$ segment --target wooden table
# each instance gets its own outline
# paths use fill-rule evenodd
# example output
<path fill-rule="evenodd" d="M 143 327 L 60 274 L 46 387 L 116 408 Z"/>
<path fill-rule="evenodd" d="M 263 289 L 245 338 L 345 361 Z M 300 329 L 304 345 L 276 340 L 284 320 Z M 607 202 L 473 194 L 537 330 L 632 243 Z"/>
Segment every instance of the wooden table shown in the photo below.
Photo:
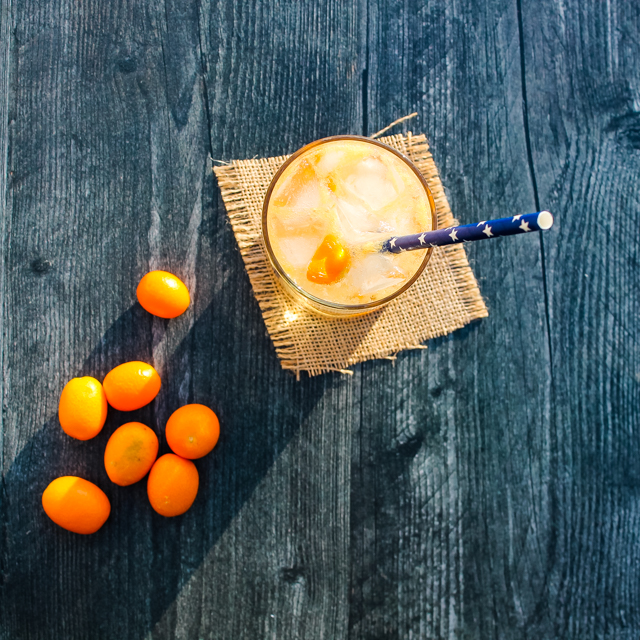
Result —
<path fill-rule="evenodd" d="M 637 2 L 561 0 L 473 1 L 300 1 L 2 0 L 0 19 L 0 103 L 2 466 L 0 517 L 0 635 L 1 639 L 339 639 L 637 638 L 640 633 L 640 296 L 638 292 L 640 200 L 640 7 Z M 331 374 L 299 381 L 281 370 L 254 298 L 211 171 L 212 161 L 290 153 L 307 142 L 330 134 L 373 132 L 415 109 L 420 116 L 403 127 L 428 134 L 455 215 L 463 222 L 548 208 L 556 214 L 557 225 L 547 234 L 479 243 L 467 249 L 491 316 L 417 351 L 354 367 L 354 376 Z M 124 489 L 109 484 L 101 461 L 108 434 L 132 415 L 112 412 L 102 435 L 86 443 L 63 435 L 56 414 L 60 390 L 76 374 L 102 375 L 129 358 L 153 362 L 163 377 L 163 390 L 155 403 L 134 416 L 162 431 L 168 415 L 183 402 L 204 402 L 219 412 L 223 432 L 216 451 L 198 464 L 202 487 L 193 509 L 183 517 L 164 520 L 147 505 L 145 483 Z M 112 501 L 112 516 L 100 532 L 86 538 L 63 531 L 45 517 L 39 497 L 51 478 L 78 474 L 103 486 Z M 176 321 L 155 320 L 135 303 L 138 278 L 152 268 L 164 268 L 181 275 L 194 294 L 190 310 Z"/>

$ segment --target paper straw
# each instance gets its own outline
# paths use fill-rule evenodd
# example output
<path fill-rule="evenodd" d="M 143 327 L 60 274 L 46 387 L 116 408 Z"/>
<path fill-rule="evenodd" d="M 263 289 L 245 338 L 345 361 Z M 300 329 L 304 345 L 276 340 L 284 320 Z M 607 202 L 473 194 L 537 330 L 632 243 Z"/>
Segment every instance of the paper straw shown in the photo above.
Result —
<path fill-rule="evenodd" d="M 475 223 L 404 236 L 392 237 L 382 243 L 381 250 L 386 252 L 397 253 L 410 250 L 414 250 L 493 238 L 549 229 L 553 224 L 553 215 L 547 211 L 516 215 L 509 217 Z"/>

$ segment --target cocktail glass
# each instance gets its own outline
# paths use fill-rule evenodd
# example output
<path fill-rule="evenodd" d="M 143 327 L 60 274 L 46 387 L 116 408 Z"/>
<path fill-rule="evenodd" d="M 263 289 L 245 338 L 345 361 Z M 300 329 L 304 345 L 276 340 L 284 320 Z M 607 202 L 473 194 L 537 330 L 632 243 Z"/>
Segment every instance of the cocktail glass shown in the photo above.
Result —
<path fill-rule="evenodd" d="M 262 217 L 263 236 L 269 259 L 285 291 L 304 307 L 321 314 L 335 317 L 360 315 L 374 311 L 398 297 L 416 281 L 428 262 L 432 249 L 394 254 L 370 250 L 380 241 L 394 236 L 429 231 L 437 228 L 435 203 L 426 181 L 415 165 L 398 151 L 378 141 L 358 136 L 334 136 L 310 143 L 289 157 L 273 178 L 265 198 Z M 308 279 L 307 269 L 317 249 L 328 235 L 337 238 L 350 248 L 350 266 L 336 283 L 326 284 Z"/>

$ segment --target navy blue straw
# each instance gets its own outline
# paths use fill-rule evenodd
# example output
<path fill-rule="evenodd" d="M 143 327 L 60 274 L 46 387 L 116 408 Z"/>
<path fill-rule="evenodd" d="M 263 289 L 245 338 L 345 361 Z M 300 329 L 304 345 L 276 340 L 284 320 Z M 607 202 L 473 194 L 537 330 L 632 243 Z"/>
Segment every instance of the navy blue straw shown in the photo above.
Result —
<path fill-rule="evenodd" d="M 550 228 L 553 223 L 553 216 L 547 211 L 516 215 L 511 217 L 479 222 L 480 223 L 459 226 L 411 235 L 393 237 L 383 242 L 380 250 L 393 253 L 442 246 L 491 238 L 544 230 Z"/>

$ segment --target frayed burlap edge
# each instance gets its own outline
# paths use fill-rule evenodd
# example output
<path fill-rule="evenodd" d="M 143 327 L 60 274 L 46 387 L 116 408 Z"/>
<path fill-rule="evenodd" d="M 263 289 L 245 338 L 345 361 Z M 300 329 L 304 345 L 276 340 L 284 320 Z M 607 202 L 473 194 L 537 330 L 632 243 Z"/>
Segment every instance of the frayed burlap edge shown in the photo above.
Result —
<path fill-rule="evenodd" d="M 435 249 L 425 272 L 405 294 L 379 311 L 359 318 L 343 319 L 319 317 L 299 307 L 282 290 L 267 258 L 261 234 L 261 216 L 262 202 L 271 179 L 287 156 L 249 160 L 233 160 L 228 165 L 214 167 L 225 206 L 256 298 L 283 368 L 299 374 L 306 370 L 312 376 L 331 371 L 350 372 L 347 367 L 365 360 L 377 358 L 393 359 L 400 350 L 427 348 L 422 344 L 428 339 L 444 335 L 488 314 L 462 245 L 452 245 Z M 425 135 L 406 134 L 380 138 L 383 142 L 397 149 L 412 160 L 427 180 L 436 204 L 439 228 L 454 226 L 459 223 L 453 217 Z M 452 286 L 444 292 L 445 280 Z M 436 285 L 431 287 L 429 276 Z"/>
<path fill-rule="evenodd" d="M 412 160 L 426 179 L 435 201 L 438 221 L 438 228 L 444 228 L 459 225 L 459 221 L 453 217 L 434 159 L 429 150 L 429 145 L 424 134 L 413 136 L 412 132 L 408 132 L 406 137 L 402 135 L 391 136 L 380 140 L 400 150 Z M 458 285 L 458 292 L 470 317 L 467 323 L 475 319 L 483 318 L 488 316 L 488 311 L 479 290 L 477 281 L 469 265 L 466 253 L 462 244 L 441 247 L 436 250 L 446 254 L 449 265 L 454 271 Z M 446 335 L 447 331 L 437 335 Z"/>

